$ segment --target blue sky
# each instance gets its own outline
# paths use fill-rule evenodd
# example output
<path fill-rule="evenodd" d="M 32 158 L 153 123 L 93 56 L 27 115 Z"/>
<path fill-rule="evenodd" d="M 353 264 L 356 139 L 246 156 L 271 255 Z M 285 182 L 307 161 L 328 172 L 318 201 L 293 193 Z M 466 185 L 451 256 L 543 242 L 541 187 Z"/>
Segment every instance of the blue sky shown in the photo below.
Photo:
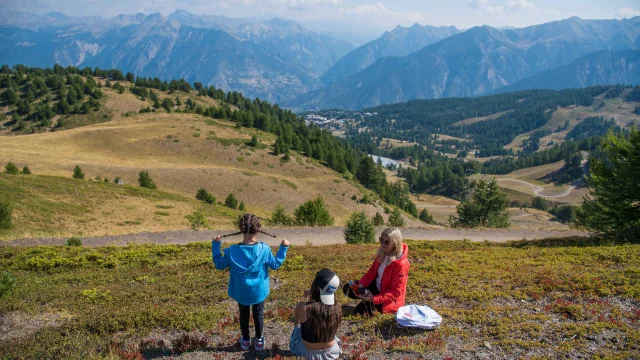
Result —
<path fill-rule="evenodd" d="M 277 17 L 292 19 L 313 30 L 342 37 L 356 43 L 375 38 L 398 25 L 409 26 L 415 23 L 423 25 L 454 25 L 459 28 L 467 28 L 478 25 L 523 27 L 576 16 L 586 19 L 607 19 L 640 16 L 640 0 L 632 0 L 469 0 L 424 1 L 408 0 L 209 0 L 0 0 L 0 11 L 13 10 L 37 13 L 56 11 L 75 16 L 99 15 L 104 17 L 141 12 L 148 14 L 158 12 L 166 15 L 178 9 L 183 9 L 196 14 L 213 14 L 234 17 L 259 19 Z"/>

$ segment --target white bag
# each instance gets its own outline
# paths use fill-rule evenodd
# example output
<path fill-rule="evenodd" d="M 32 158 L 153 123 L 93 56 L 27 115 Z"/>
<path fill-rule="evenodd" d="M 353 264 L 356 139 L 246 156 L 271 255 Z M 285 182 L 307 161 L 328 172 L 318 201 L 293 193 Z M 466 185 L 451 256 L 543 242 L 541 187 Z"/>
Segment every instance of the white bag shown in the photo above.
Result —
<path fill-rule="evenodd" d="M 442 322 L 442 317 L 429 307 L 424 305 L 407 305 L 398 309 L 396 316 L 397 324 L 403 327 L 415 327 L 425 329 L 436 329 Z"/>

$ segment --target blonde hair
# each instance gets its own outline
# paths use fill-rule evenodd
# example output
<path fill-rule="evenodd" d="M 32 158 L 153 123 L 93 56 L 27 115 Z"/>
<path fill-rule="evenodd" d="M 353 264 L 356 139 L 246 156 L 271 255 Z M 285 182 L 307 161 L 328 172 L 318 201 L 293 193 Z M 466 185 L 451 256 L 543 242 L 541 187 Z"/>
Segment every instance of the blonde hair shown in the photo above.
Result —
<path fill-rule="evenodd" d="M 389 263 L 396 260 L 402 253 L 403 249 L 402 250 L 403 238 L 400 229 L 394 227 L 390 228 L 387 228 L 382 232 L 380 236 L 386 235 L 394 246 L 394 250 L 393 254 L 389 256 Z M 376 257 L 380 263 L 384 260 L 386 255 L 381 246 L 379 248 L 376 255 Z"/>

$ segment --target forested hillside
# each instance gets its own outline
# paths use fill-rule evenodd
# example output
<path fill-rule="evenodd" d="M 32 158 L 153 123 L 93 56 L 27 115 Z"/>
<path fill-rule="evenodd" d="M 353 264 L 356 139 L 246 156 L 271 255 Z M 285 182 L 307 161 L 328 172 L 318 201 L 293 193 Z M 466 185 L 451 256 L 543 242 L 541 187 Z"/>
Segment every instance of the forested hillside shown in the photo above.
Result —
<path fill-rule="evenodd" d="M 57 66 L 45 69 L 20 66 L 11 67 L 4 65 L 0 70 L 0 105 L 5 106 L 1 121 L 6 135 L 17 135 L 60 130 L 85 124 L 109 120 L 109 115 L 96 116 L 101 110 L 102 89 L 109 87 L 120 93 L 134 95 L 141 102 L 138 112 L 175 113 L 191 113 L 213 118 L 233 121 L 238 128 L 255 128 L 275 135 L 276 139 L 272 154 L 288 154 L 291 149 L 317 160 L 349 179 L 355 176 L 363 185 L 377 193 L 384 201 L 417 215 L 415 207 L 408 197 L 408 189 L 400 183 L 388 184 L 381 167 L 375 165 L 365 153 L 314 125 L 308 126 L 292 112 L 258 99 L 250 99 L 237 92 L 225 92 L 212 86 L 206 87 L 196 81 L 193 85 L 183 80 L 165 81 L 158 79 L 142 78 L 113 69 L 109 70 Z M 71 125 L 72 115 L 83 115 Z M 210 99 L 213 103 L 202 102 L 198 99 Z"/>
<path fill-rule="evenodd" d="M 408 162 L 410 166 L 400 167 L 398 175 L 405 178 L 412 192 L 460 198 L 467 184 L 465 173 L 504 174 L 520 169 L 563 161 L 573 165 L 571 158 L 579 151 L 597 153 L 601 138 L 609 131 L 622 131 L 633 122 L 633 110 L 637 105 L 636 95 L 640 89 L 621 86 L 598 86 L 582 89 L 560 90 L 532 90 L 473 98 L 452 98 L 433 100 L 419 100 L 370 108 L 357 113 L 346 113 L 343 117 L 361 119 L 347 123 L 347 133 L 351 143 L 366 152 Z M 395 139 L 415 146 L 396 146 L 382 139 Z M 574 118 L 564 118 L 571 109 L 580 110 Z M 519 149 L 510 146 L 518 138 L 524 138 Z M 584 117 L 583 113 L 611 115 Z M 553 137 L 562 138 L 554 144 Z M 358 132 L 354 129 L 367 129 Z"/>

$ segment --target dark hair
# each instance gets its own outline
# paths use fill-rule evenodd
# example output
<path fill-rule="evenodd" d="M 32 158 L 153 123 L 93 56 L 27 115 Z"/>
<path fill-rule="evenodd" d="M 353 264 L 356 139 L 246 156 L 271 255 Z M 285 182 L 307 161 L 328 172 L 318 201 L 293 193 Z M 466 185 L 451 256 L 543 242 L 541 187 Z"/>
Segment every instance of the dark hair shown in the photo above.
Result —
<path fill-rule="evenodd" d="M 320 287 L 316 285 L 316 281 L 314 280 L 311 287 L 311 301 L 306 305 L 307 319 L 308 325 L 312 330 L 319 342 L 324 343 L 332 341 L 335 338 L 337 331 L 342 319 L 342 309 L 339 303 L 336 302 L 334 305 L 326 305 L 320 301 Z"/>
<path fill-rule="evenodd" d="M 256 234 L 261 232 L 261 223 L 260 218 L 255 215 L 246 213 L 248 214 L 243 215 L 239 220 L 239 228 L 241 233 L 246 234 Z"/>

